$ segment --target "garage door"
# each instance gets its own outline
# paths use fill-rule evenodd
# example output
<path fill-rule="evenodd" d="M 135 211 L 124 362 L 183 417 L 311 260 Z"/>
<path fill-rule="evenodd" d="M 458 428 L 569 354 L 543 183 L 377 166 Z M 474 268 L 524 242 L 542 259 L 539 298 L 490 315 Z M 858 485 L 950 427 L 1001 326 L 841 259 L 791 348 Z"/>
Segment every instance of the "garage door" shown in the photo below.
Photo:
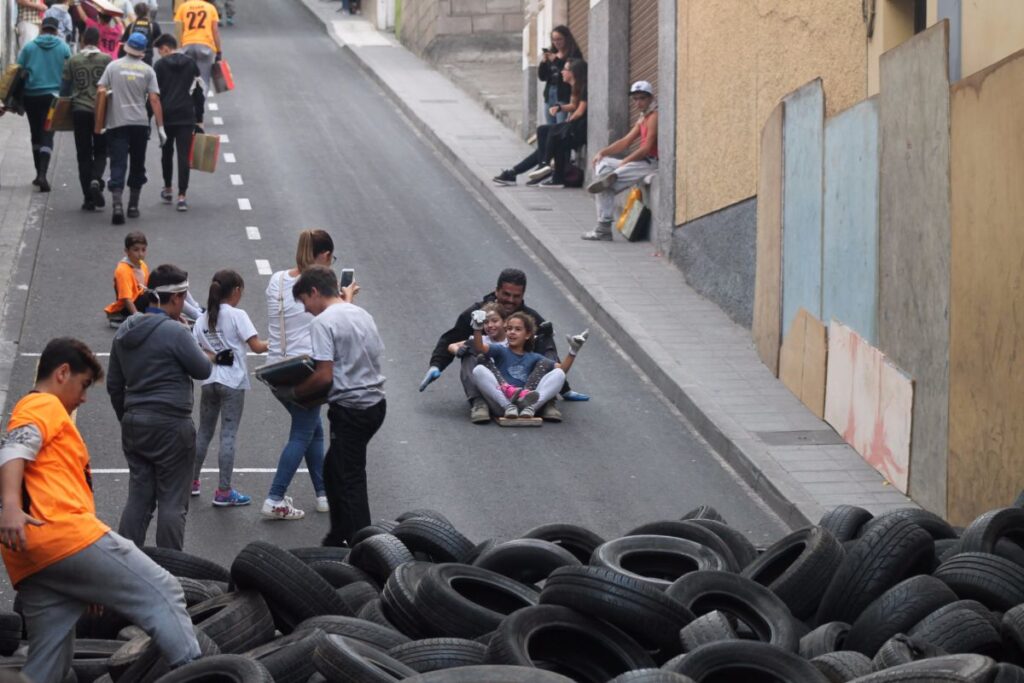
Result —
<path fill-rule="evenodd" d="M 569 0 L 568 13 L 568 25 L 585 59 L 588 59 L 587 55 L 589 27 L 589 22 L 590 0 Z"/>
<path fill-rule="evenodd" d="M 658 0 L 630 0 L 630 44 L 629 59 L 630 83 L 640 80 L 650 80 L 657 94 L 658 72 Z M 634 120 L 639 110 L 633 109 L 631 119 Z"/>

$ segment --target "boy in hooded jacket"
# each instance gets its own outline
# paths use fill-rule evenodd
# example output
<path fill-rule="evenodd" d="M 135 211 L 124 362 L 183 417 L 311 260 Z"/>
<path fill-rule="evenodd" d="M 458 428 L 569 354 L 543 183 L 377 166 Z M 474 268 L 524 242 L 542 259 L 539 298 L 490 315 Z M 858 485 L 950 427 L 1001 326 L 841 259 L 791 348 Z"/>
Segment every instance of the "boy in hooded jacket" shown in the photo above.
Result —
<path fill-rule="evenodd" d="M 187 211 L 186 195 L 190 176 L 189 152 L 194 132 L 202 130 L 205 101 L 204 89 L 198 66 L 192 57 L 179 51 L 177 40 L 171 34 L 163 34 L 155 41 L 155 47 L 161 58 L 154 67 L 161 94 L 164 122 L 167 139 L 162 148 L 162 166 L 164 185 L 161 194 L 162 201 L 169 204 L 174 200 L 172 182 L 175 149 L 178 157 L 178 180 L 177 211 Z"/>

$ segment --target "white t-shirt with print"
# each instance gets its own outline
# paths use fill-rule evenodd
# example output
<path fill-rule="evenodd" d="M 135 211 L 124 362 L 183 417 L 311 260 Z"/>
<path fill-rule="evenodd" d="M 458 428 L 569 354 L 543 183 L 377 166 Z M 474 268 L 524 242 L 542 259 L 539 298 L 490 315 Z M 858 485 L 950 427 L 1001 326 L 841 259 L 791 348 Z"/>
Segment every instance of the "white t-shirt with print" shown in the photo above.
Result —
<path fill-rule="evenodd" d="M 266 297 L 268 316 L 268 330 L 269 358 L 271 362 L 288 357 L 312 354 L 312 345 L 310 327 L 314 318 L 312 314 L 306 312 L 304 306 L 292 296 L 292 288 L 299 276 L 292 276 L 289 271 L 279 271 L 271 276 L 266 291 Z M 281 311 L 283 307 L 284 319 L 286 353 L 282 353 L 281 336 Z"/>
<path fill-rule="evenodd" d="M 247 339 L 257 336 L 257 332 L 247 313 L 222 302 L 219 308 L 215 330 L 210 330 L 208 322 L 209 311 L 204 312 L 195 323 L 193 333 L 201 348 L 216 353 L 228 348 L 233 349 L 235 357 L 233 365 L 229 366 L 214 365 L 211 376 L 201 384 L 219 383 L 233 389 L 250 389 L 250 382 L 247 369 L 246 356 L 248 350 Z"/>

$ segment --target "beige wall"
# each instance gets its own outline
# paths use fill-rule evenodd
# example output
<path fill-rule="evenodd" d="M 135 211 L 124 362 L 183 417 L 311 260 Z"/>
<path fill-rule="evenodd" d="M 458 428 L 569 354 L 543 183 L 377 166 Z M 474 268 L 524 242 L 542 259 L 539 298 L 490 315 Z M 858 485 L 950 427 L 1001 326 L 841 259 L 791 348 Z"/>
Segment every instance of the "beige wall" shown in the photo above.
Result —
<path fill-rule="evenodd" d="M 963 0 L 962 9 L 962 75 L 966 77 L 997 62 L 1024 47 L 1024 3 L 1019 0 Z"/>
<path fill-rule="evenodd" d="M 755 195 L 759 133 L 771 110 L 785 94 L 817 76 L 823 78 L 828 114 L 835 113 L 866 97 L 866 38 L 859 0 L 679 0 L 677 86 L 677 224 L 692 220 Z"/>

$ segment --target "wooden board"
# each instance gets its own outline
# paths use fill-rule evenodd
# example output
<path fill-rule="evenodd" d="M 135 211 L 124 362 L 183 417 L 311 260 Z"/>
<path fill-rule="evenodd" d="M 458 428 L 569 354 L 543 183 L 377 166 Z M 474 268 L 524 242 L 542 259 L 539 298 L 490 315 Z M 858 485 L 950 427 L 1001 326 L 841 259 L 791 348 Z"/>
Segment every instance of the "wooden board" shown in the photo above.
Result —
<path fill-rule="evenodd" d="M 833 320 L 830 326 L 825 412 L 825 420 L 870 464 L 901 492 L 907 493 L 910 467 L 910 448 L 913 402 L 913 381 L 848 326 Z"/>
<path fill-rule="evenodd" d="M 543 419 L 538 417 L 530 418 L 521 418 L 511 419 L 502 417 L 494 418 L 498 425 L 502 427 L 513 428 L 541 427 L 543 423 Z"/>
<path fill-rule="evenodd" d="M 958 82 L 952 89 L 951 194 L 952 247 L 950 331 L 948 506 L 950 521 L 964 525 L 985 510 L 1010 505 L 1024 485 L 1024 325 L 1020 303 L 1024 294 L 1024 235 L 1020 228 L 1024 205 L 1024 91 L 1019 87 L 1024 77 L 1024 53 L 1019 52 L 1004 61 Z"/>
<path fill-rule="evenodd" d="M 779 378 L 818 418 L 823 418 L 824 414 L 827 349 L 827 334 L 824 325 L 812 316 L 804 309 L 800 309 L 789 329 L 781 348 Z"/>
<path fill-rule="evenodd" d="M 783 190 L 783 129 L 785 105 L 781 101 L 775 108 L 762 129 L 757 204 L 757 233 L 755 289 L 752 334 L 759 357 L 775 376 L 779 375 L 779 360 L 782 326 L 782 212 Z"/>

